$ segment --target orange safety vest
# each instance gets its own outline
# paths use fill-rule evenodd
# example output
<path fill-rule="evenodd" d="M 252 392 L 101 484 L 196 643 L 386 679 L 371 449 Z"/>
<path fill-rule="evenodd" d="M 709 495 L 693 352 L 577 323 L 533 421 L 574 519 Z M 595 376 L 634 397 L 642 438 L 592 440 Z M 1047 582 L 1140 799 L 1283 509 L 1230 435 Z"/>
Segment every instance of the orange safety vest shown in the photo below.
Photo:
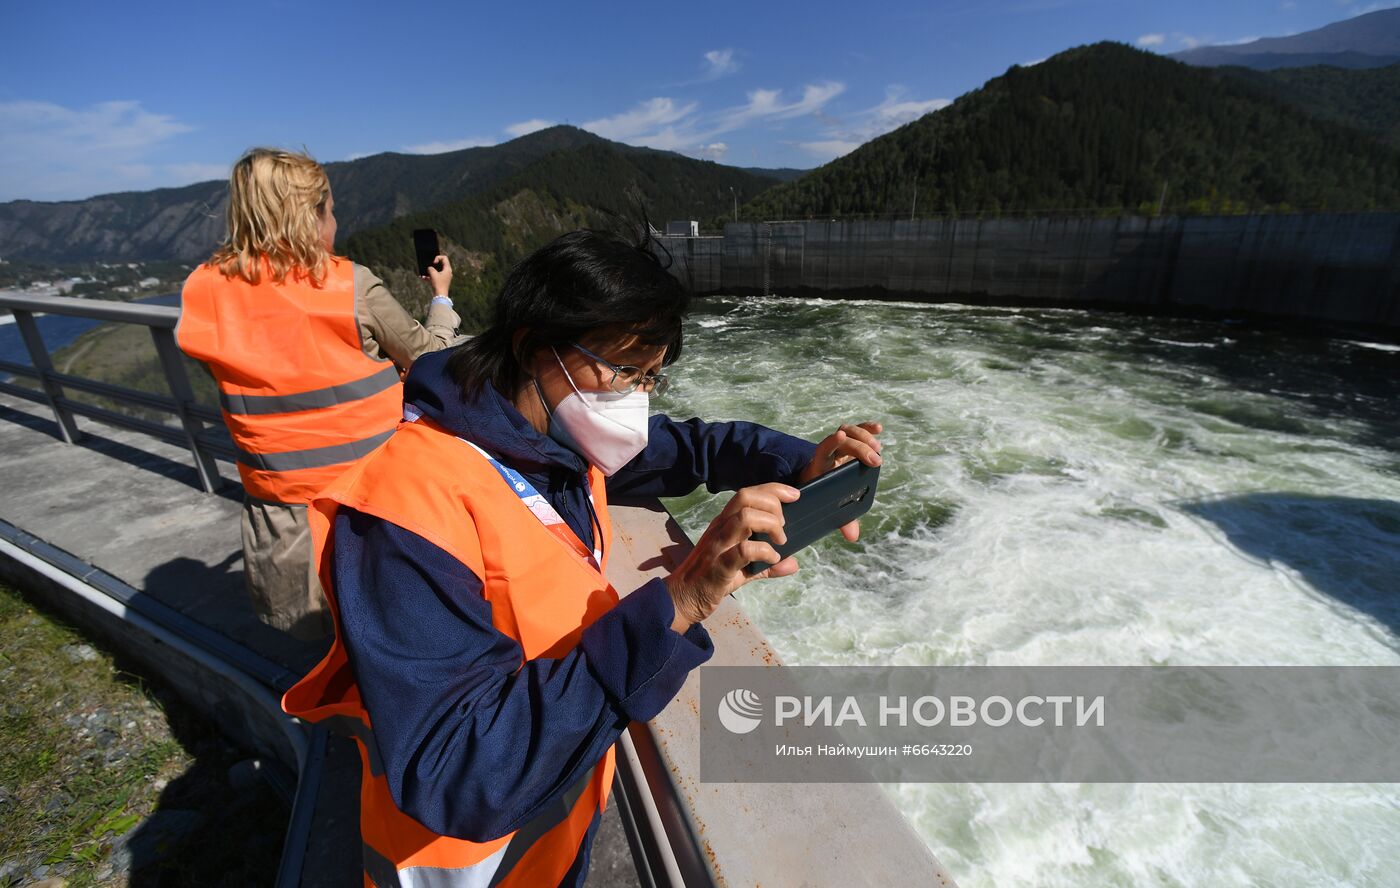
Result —
<path fill-rule="evenodd" d="M 237 277 L 225 277 L 214 265 L 201 265 L 188 277 L 182 292 L 182 310 L 175 334 L 184 353 L 208 364 L 217 383 L 223 416 L 238 451 L 237 465 L 246 491 L 257 498 L 280 503 L 306 503 L 350 463 L 383 444 L 402 417 L 402 383 L 393 362 L 365 356 L 355 313 L 355 273 L 352 261 L 333 257 L 322 287 L 290 274 L 281 285 L 272 281 L 265 262 L 263 281 L 255 286 Z"/>
<path fill-rule="evenodd" d="M 327 656 L 283 696 L 283 711 L 310 721 L 327 722 L 354 735 L 362 757 L 361 830 L 366 885 L 398 888 L 494 885 L 504 888 L 533 888 L 556 885 L 572 865 L 595 812 L 604 810 L 616 765 L 612 748 L 554 805 L 515 832 L 481 843 L 435 834 L 395 805 L 346 652 L 333 585 L 330 530 L 341 505 L 387 520 L 428 540 L 471 569 L 483 582 L 482 596 L 491 603 L 493 625 L 521 645 L 524 659 L 559 658 L 578 644 L 583 630 L 618 602 L 618 595 L 605 576 L 611 533 L 603 474 L 590 466 L 589 480 L 601 529 L 602 558 L 595 568 L 566 524 L 547 528 L 479 451 L 426 418 L 402 424 L 382 448 L 349 468 L 315 499 L 308 511 L 317 568 L 335 621 L 335 638 Z M 393 595 L 387 587 L 375 594 Z"/>

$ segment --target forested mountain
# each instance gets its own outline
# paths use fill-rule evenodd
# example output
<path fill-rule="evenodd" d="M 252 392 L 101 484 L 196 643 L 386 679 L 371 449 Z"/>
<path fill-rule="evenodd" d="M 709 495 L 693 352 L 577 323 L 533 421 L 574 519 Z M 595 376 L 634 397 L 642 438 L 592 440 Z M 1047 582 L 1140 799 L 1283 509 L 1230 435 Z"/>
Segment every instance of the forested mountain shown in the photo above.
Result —
<path fill-rule="evenodd" d="M 1235 65 L 1261 70 L 1322 65 L 1354 69 L 1383 67 L 1400 62 L 1400 9 L 1385 9 L 1345 19 L 1314 30 L 1284 37 L 1263 38 L 1239 44 L 1206 46 L 1171 54 L 1172 58 L 1194 65 L 1208 66 Z"/>
<path fill-rule="evenodd" d="M 1400 63 L 1383 68 L 1349 69 L 1327 66 L 1281 68 L 1265 71 L 1233 66 L 1214 69 L 1222 75 L 1236 77 L 1284 102 L 1296 105 L 1316 117 L 1370 132 L 1392 147 L 1400 149 Z"/>
<path fill-rule="evenodd" d="M 21 200 L 0 203 L 0 257 L 50 263 L 161 260 L 190 262 L 207 257 L 222 237 L 225 228 L 224 211 L 227 183 L 212 181 L 176 188 L 108 194 L 79 201 L 40 202 Z"/>
<path fill-rule="evenodd" d="M 658 229 L 669 219 L 694 219 L 729 214 L 735 195 L 742 204 L 778 182 L 739 169 L 664 152 L 634 150 L 600 140 L 598 144 L 551 154 L 485 192 L 354 234 L 345 243 L 345 253 L 385 277 L 395 295 L 412 307 L 429 295 L 412 273 L 414 258 L 411 231 L 418 227 L 436 228 L 455 268 L 453 293 L 468 328 L 475 329 L 510 268 L 526 254 L 561 233 L 580 227 L 602 227 L 623 230 L 640 222 L 639 207 Z"/>
<path fill-rule="evenodd" d="M 15 201 L 0 204 L 0 257 L 51 262 L 169 260 L 190 263 L 205 260 L 223 237 L 227 181 L 213 181 L 177 188 L 103 195 L 84 200 L 53 202 Z M 341 237 L 401 216 L 478 194 L 515 175 L 546 155 L 593 146 L 610 146 L 613 151 L 682 159 L 680 155 L 613 143 L 573 126 L 554 126 L 499 145 L 432 155 L 385 153 L 349 161 L 325 164 L 333 189 Z M 801 171 L 775 170 L 772 179 L 787 180 Z"/>
<path fill-rule="evenodd" d="M 1192 65 L 1205 67 L 1222 66 L 1241 66 L 1262 71 L 1312 66 L 1325 66 L 1349 69 L 1363 69 L 1389 66 L 1400 62 L 1400 55 L 1388 55 L 1380 56 L 1355 52 L 1279 53 L 1239 54 L 1228 51 L 1231 47 L 1203 47 L 1186 54 L 1173 54 L 1169 57 Z"/>
<path fill-rule="evenodd" d="M 786 168 L 739 167 L 743 171 L 756 175 L 775 179 L 781 182 L 791 182 L 810 172 L 806 169 Z"/>
<path fill-rule="evenodd" d="M 402 215 L 449 203 L 484 191 L 517 174 L 548 154 L 608 144 L 623 152 L 655 152 L 611 142 L 577 127 L 560 125 L 531 133 L 497 146 L 472 148 L 432 155 L 383 153 L 351 161 L 326 164 L 326 169 L 334 191 L 337 217 L 343 235 L 388 222 Z"/>
<path fill-rule="evenodd" d="M 1113 42 L 1074 48 L 1031 67 L 1016 66 L 950 105 L 874 140 L 794 182 L 778 186 L 739 210 L 743 218 L 776 219 L 845 214 L 909 213 L 914 206 L 922 213 L 1055 211 L 1154 212 L 1166 184 L 1165 212 L 1232 212 L 1246 210 L 1362 210 L 1400 207 L 1400 153 L 1368 134 L 1313 117 L 1239 80 Z"/>

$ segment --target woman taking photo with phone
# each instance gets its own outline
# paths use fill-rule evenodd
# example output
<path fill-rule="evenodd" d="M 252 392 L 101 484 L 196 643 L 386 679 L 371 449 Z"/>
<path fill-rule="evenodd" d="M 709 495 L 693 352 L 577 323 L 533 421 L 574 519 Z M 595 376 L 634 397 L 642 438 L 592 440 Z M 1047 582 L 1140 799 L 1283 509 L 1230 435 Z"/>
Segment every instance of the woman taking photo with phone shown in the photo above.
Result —
<path fill-rule="evenodd" d="M 312 721 L 333 720 L 355 732 L 363 764 L 361 825 L 365 875 L 373 885 L 581 886 L 614 771 L 613 744 L 630 721 L 650 720 L 676 696 L 688 673 L 713 653 L 703 622 L 729 593 L 755 579 L 790 575 L 798 566 L 749 536 L 759 531 L 782 543 L 782 504 L 797 499 L 797 486 L 852 458 L 879 464 L 878 423 L 845 426 L 815 445 L 750 422 L 679 421 L 649 411 L 649 398 L 667 388 L 666 368 L 680 356 L 688 294 L 648 249 L 599 232 L 576 230 L 528 256 L 508 277 L 487 331 L 454 350 L 420 358 L 405 381 L 405 422 L 382 448 L 350 469 L 314 501 L 311 515 L 318 564 L 336 613 L 336 639 L 328 656 L 283 697 L 285 711 Z M 710 491 L 738 490 L 676 570 L 620 596 L 605 577 L 613 536 L 607 501 L 616 496 L 679 496 L 704 483 Z M 776 562 L 754 577 L 743 570 L 752 561 Z"/>
<path fill-rule="evenodd" d="M 245 583 L 258 619 L 303 639 L 318 639 L 330 633 L 331 623 L 313 563 L 305 506 L 313 496 L 351 463 L 384 442 L 401 418 L 402 375 L 422 353 L 445 347 L 460 322 L 447 295 L 453 272 L 443 255 L 440 269 L 428 269 L 434 294 L 424 327 L 410 316 L 371 272 L 333 253 L 336 230 L 333 195 L 324 168 L 303 153 L 255 147 L 233 166 L 229 185 L 226 241 L 184 284 L 177 339 L 184 353 L 205 363 L 217 383 L 223 416 L 238 451 L 237 464 L 246 494 L 242 522 Z"/>

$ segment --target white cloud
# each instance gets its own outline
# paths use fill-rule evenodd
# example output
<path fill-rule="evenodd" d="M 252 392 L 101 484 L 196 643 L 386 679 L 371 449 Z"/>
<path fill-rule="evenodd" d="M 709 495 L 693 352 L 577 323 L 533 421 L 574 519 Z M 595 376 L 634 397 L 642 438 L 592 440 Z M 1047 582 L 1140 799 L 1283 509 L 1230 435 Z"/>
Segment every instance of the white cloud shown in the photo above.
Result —
<path fill-rule="evenodd" d="M 887 86 L 885 99 L 877 105 L 863 109 L 849 116 L 847 120 L 828 118 L 823 140 L 799 144 L 817 146 L 808 150 L 818 153 L 836 150 L 842 146 L 850 145 L 842 153 L 846 153 L 854 147 L 952 104 L 952 100 L 946 98 L 918 99 L 909 98 L 906 89 L 899 85 Z"/>
<path fill-rule="evenodd" d="M 0 198 L 75 199 L 99 193 L 175 184 L 171 169 L 152 157 L 168 140 L 194 129 L 168 115 L 146 111 L 138 101 L 107 101 L 84 108 L 70 108 L 53 103 L 23 100 L 0 103 L 0 188 Z"/>
<path fill-rule="evenodd" d="M 825 118 L 827 124 L 820 139 L 794 143 L 800 148 L 824 163 L 851 152 L 868 141 L 952 104 L 952 100 L 946 98 L 914 99 L 909 97 L 905 88 L 899 85 L 887 86 L 885 99 L 877 105 L 856 112 L 844 120 Z"/>
<path fill-rule="evenodd" d="M 699 146 L 699 140 L 695 133 L 683 129 L 679 130 L 675 127 L 667 126 L 655 132 L 638 136 L 628 141 L 638 146 L 670 151 L 684 152 L 689 151 L 693 153 Z"/>
<path fill-rule="evenodd" d="M 839 81 L 804 85 L 800 96 L 785 101 L 783 90 L 757 89 L 750 91 L 744 104 L 709 112 L 702 112 L 698 102 L 681 103 L 670 97 L 654 97 L 623 113 L 586 122 L 581 127 L 603 137 L 636 145 L 718 160 L 727 154 L 730 145 L 717 137 L 748 127 L 767 122 L 789 120 L 818 113 L 833 99 L 846 89 Z"/>
<path fill-rule="evenodd" d="M 494 140 L 474 137 L 467 138 L 450 141 L 434 141 L 420 144 L 405 146 L 400 150 L 406 153 L 427 155 L 445 153 L 475 147 L 491 146 L 496 144 Z"/>
<path fill-rule="evenodd" d="M 734 53 L 732 49 L 724 49 L 705 52 L 703 57 L 705 65 L 705 79 L 713 80 L 738 71 L 742 65 L 733 58 Z"/>
<path fill-rule="evenodd" d="M 1349 17 L 1355 17 L 1382 10 L 1395 8 L 1399 3 L 1394 0 L 1388 0 L 1388 2 L 1375 2 L 1363 7 L 1349 7 L 1347 13 Z"/>
<path fill-rule="evenodd" d="M 1138 46 L 1143 47 L 1160 46 L 1166 41 L 1166 35 L 1161 33 L 1142 34 L 1136 41 Z"/>
<path fill-rule="evenodd" d="M 1047 60 L 1047 57 L 1041 57 L 1022 63 L 1022 67 L 1032 67 L 1037 65 Z"/>
<path fill-rule="evenodd" d="M 782 90 L 755 89 L 747 94 L 748 102 L 744 105 L 720 111 L 714 126 L 716 132 L 727 132 L 757 120 L 768 119 L 790 119 L 819 111 L 832 99 L 844 92 L 846 86 L 841 82 L 830 81 L 820 84 L 804 85 L 802 98 L 789 103 L 782 102 Z"/>
<path fill-rule="evenodd" d="M 698 156 L 717 161 L 722 161 L 728 150 L 728 144 L 722 141 L 699 146 L 695 151 Z"/>
<path fill-rule="evenodd" d="M 666 97 L 656 97 L 641 103 L 629 111 L 609 117 L 601 118 L 583 123 L 581 127 L 605 138 L 621 141 L 634 140 L 662 126 L 673 123 L 692 114 L 699 106 L 694 102 L 679 106 L 673 99 Z"/>
<path fill-rule="evenodd" d="M 862 143 L 853 141 L 841 140 L 823 140 L 825 141 L 804 142 L 798 143 L 798 147 L 810 153 L 822 163 L 826 163 L 839 157 L 849 153 L 859 147 Z"/>
<path fill-rule="evenodd" d="M 504 131 L 513 137 L 517 138 L 556 125 L 553 121 L 536 118 L 507 126 Z"/>
<path fill-rule="evenodd" d="M 866 112 L 870 117 L 869 127 L 873 136 L 888 132 L 932 112 L 946 107 L 952 104 L 952 100 L 945 98 L 936 98 L 925 100 L 908 100 L 903 98 L 903 89 L 891 86 L 887 91 L 886 99 L 879 105 Z"/>
<path fill-rule="evenodd" d="M 146 112 L 137 101 L 110 101 L 97 104 L 86 110 L 76 110 L 45 102 L 20 101 L 0 104 L 0 121 L 9 137 L 28 136 L 30 145 L 41 142 L 51 145 L 61 140 L 72 140 L 83 143 L 82 148 L 92 150 L 121 151 L 148 147 L 175 135 L 190 131 L 192 127 L 175 121 L 171 116 Z"/>
<path fill-rule="evenodd" d="M 1174 31 L 1170 36 L 1182 50 L 1189 50 L 1204 46 L 1235 46 L 1251 43 L 1261 39 L 1258 35 L 1253 35 L 1225 40 L 1218 38 L 1215 34 L 1193 35 Z M 1292 31 L 1274 36 L 1291 36 Z"/>
<path fill-rule="evenodd" d="M 231 170 L 232 164 L 214 164 L 192 162 L 168 165 L 164 168 L 174 180 L 176 184 L 187 184 L 212 180 L 228 180 Z"/>

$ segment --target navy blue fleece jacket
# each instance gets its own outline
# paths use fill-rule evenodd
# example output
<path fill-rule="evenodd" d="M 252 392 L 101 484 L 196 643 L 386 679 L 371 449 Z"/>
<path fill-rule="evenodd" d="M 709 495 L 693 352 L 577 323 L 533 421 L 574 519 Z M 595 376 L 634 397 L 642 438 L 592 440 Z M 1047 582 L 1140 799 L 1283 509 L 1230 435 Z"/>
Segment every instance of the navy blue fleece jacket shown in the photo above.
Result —
<path fill-rule="evenodd" d="M 343 507 L 334 524 L 334 582 L 345 646 L 366 706 L 393 797 L 401 809 L 437 833 L 482 842 L 514 831 L 558 798 L 599 761 L 631 720 L 645 721 L 656 715 L 678 692 L 690 671 L 714 652 L 707 631 L 697 623 L 681 635 L 669 628 L 675 613 L 665 584 L 659 577 L 638 588 L 584 630 L 579 645 L 560 658 L 524 661 L 520 644 L 494 627 L 480 578 L 445 551 L 395 524 Z M 813 444 L 752 423 L 684 421 L 652 415 L 647 449 L 607 481 L 608 496 L 682 496 L 703 482 L 711 492 L 778 480 L 790 483 L 816 450 Z M 467 401 L 445 370 L 447 350 L 420 356 L 405 381 L 405 403 L 525 475 L 585 543 L 594 544 L 584 459 L 534 428 L 489 384 L 478 397 Z M 582 878 L 594 830 L 590 830 L 575 867 Z M 450 471 L 450 467 L 424 466 L 423 471 Z"/>

